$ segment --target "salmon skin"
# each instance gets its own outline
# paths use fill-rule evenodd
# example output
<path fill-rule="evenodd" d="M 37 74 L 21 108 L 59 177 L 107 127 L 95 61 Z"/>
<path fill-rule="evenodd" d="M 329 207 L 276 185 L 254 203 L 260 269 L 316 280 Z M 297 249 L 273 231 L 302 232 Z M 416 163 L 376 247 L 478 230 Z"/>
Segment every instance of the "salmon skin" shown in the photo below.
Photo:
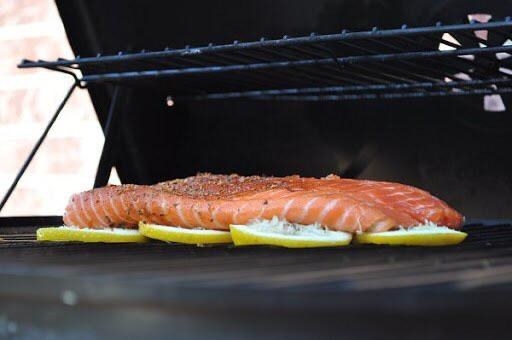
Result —
<path fill-rule="evenodd" d="M 65 211 L 64 220 L 66 225 L 95 228 L 110 227 L 136 228 L 139 221 L 156 224 L 191 228 L 198 227 L 221 230 L 229 230 L 229 224 L 245 224 L 258 219 L 270 219 L 275 216 L 292 223 L 309 224 L 317 223 L 331 230 L 352 232 L 383 231 L 422 224 L 427 221 L 452 228 L 459 228 L 463 222 L 463 216 L 439 199 L 418 188 L 396 183 L 346 179 L 331 175 L 320 179 L 295 176 L 276 177 L 200 174 L 195 176 L 161 183 L 150 186 L 140 185 L 124 185 L 99 188 L 73 195 Z"/>

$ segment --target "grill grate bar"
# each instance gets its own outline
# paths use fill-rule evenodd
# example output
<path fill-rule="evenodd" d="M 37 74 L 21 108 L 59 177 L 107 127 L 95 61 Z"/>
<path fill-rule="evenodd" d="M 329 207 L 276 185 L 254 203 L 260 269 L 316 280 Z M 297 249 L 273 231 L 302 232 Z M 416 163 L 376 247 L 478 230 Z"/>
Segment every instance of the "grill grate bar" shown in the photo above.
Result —
<path fill-rule="evenodd" d="M 123 62 L 127 62 L 146 59 L 180 57 L 192 57 L 196 55 L 209 54 L 220 52 L 229 52 L 235 50 L 243 50 L 263 47 L 274 48 L 291 45 L 305 45 L 315 43 L 328 43 L 333 41 L 346 40 L 364 40 L 370 38 L 378 38 L 383 39 L 401 36 L 412 37 L 442 34 L 446 32 L 452 33 L 462 31 L 472 31 L 487 30 L 491 32 L 505 28 L 512 28 L 512 22 L 508 17 L 504 21 L 498 21 L 485 23 L 436 26 L 400 29 L 393 29 L 376 31 L 356 32 L 350 32 L 346 31 L 337 34 L 321 35 L 311 35 L 303 37 L 287 37 L 286 39 L 272 40 L 262 40 L 254 42 L 239 42 L 231 44 L 201 47 L 193 48 L 187 47 L 179 49 L 140 53 L 123 53 L 115 55 L 78 58 L 72 60 L 62 59 L 55 61 L 46 61 L 42 60 L 36 61 L 24 60 L 20 65 L 21 68 L 26 68 L 47 66 L 51 67 L 56 66 L 72 66 L 79 67 L 85 65 L 98 64 L 102 65 L 110 63 Z"/>

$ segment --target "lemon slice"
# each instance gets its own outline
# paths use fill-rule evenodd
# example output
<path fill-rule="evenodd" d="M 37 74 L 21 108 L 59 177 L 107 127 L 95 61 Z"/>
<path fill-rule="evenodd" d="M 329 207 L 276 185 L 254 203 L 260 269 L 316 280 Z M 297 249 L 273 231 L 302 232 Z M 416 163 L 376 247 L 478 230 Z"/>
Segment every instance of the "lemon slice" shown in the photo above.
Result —
<path fill-rule="evenodd" d="M 148 240 L 136 230 L 132 229 L 114 228 L 95 229 L 89 228 L 81 228 L 70 226 L 63 226 L 59 227 L 52 227 L 38 228 L 37 233 L 37 241 L 68 241 L 91 242 L 118 243 L 124 243 L 145 242 Z"/>
<path fill-rule="evenodd" d="M 437 226 L 433 224 L 427 224 L 406 229 L 396 230 L 391 231 L 366 233 L 357 234 L 355 240 L 357 243 L 372 244 L 401 245 L 422 246 L 441 246 L 459 244 L 467 237 L 466 233 L 458 231 L 442 226 Z"/>
<path fill-rule="evenodd" d="M 206 244 L 214 244 L 231 243 L 232 240 L 230 232 L 226 231 L 203 229 L 190 229 L 178 227 L 149 224 L 141 222 L 139 224 L 139 230 L 141 234 L 153 239 L 156 239 L 168 242 L 172 242 L 188 244 L 195 244 L 199 245 Z"/>
<path fill-rule="evenodd" d="M 236 246 L 249 245 L 267 245 L 280 246 L 290 248 L 336 247 L 337 246 L 344 246 L 349 244 L 352 238 L 350 233 L 325 230 L 318 225 L 312 225 L 308 226 L 292 224 L 285 221 L 280 221 L 275 218 L 269 221 L 261 221 L 248 225 L 230 225 L 231 235 Z"/>

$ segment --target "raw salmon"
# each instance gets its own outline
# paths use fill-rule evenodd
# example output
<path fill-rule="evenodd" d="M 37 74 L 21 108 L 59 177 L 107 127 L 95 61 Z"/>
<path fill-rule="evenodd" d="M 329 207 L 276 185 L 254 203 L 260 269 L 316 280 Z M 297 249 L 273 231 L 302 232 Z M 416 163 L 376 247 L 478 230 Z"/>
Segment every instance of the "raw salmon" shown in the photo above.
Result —
<path fill-rule="evenodd" d="M 329 229 L 349 232 L 382 231 L 421 224 L 427 221 L 453 228 L 459 228 L 463 222 L 462 215 L 437 198 L 422 190 L 409 186 L 395 183 L 345 179 L 332 175 L 320 179 L 295 176 L 283 177 L 266 177 L 252 176 L 200 174 L 192 177 L 165 182 L 150 186 L 136 185 L 109 186 L 72 195 L 65 212 L 64 221 L 67 225 L 96 228 L 120 226 L 134 229 L 139 221 L 158 224 L 191 228 L 196 227 L 224 230 L 228 230 L 230 224 L 245 224 L 256 219 L 270 219 L 275 216 L 293 223 L 308 224 L 318 223 Z"/>

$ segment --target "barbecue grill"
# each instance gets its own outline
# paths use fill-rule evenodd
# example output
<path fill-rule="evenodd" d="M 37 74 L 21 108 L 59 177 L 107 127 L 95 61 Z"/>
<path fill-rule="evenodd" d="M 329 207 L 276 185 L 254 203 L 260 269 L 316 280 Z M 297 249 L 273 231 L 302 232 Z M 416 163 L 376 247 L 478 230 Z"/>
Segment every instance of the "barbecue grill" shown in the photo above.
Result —
<path fill-rule="evenodd" d="M 214 26 L 208 17 L 189 23 L 179 19 L 197 14 L 193 4 L 148 6 L 146 16 L 156 19 L 149 22 L 138 17 L 137 9 L 97 1 L 57 2 L 76 58 L 69 60 L 22 60 L 19 68 L 43 68 L 68 74 L 73 83 L 1 203 L 2 208 L 74 90 L 88 89 L 106 137 L 94 186 L 105 186 L 114 165 L 123 182 L 151 183 L 201 172 L 286 175 L 292 173 L 318 176 L 333 172 L 344 176 L 393 180 L 420 186 L 447 200 L 468 217 L 464 229 L 470 236 L 459 246 L 436 248 L 353 246 L 336 249 L 290 249 L 215 246 L 202 248 L 156 242 L 130 245 L 35 243 L 36 227 L 62 224 L 62 216 L 0 217 L 0 336 L 94 338 L 158 337 L 197 338 L 316 337 L 339 336 L 366 338 L 464 338 L 505 337 L 512 296 L 512 264 L 511 163 L 509 153 L 510 114 L 499 111 L 511 105 L 512 79 L 512 20 L 508 17 L 429 25 L 399 25 L 355 31 L 337 29 L 325 14 L 307 11 L 312 2 L 298 1 L 298 15 L 281 1 L 274 1 L 275 13 L 262 4 L 245 4 L 251 13 L 240 15 L 242 5 L 230 1 L 222 8 L 202 3 L 204 13 L 217 14 Z M 303 34 L 314 16 L 326 19 L 313 28 L 328 29 L 327 33 Z M 204 40 L 240 39 L 219 45 Z M 161 43 L 187 44 L 184 48 L 164 47 Z M 256 38 L 258 32 L 269 34 L 267 38 Z M 113 24 L 111 14 L 119 16 Z"/>

